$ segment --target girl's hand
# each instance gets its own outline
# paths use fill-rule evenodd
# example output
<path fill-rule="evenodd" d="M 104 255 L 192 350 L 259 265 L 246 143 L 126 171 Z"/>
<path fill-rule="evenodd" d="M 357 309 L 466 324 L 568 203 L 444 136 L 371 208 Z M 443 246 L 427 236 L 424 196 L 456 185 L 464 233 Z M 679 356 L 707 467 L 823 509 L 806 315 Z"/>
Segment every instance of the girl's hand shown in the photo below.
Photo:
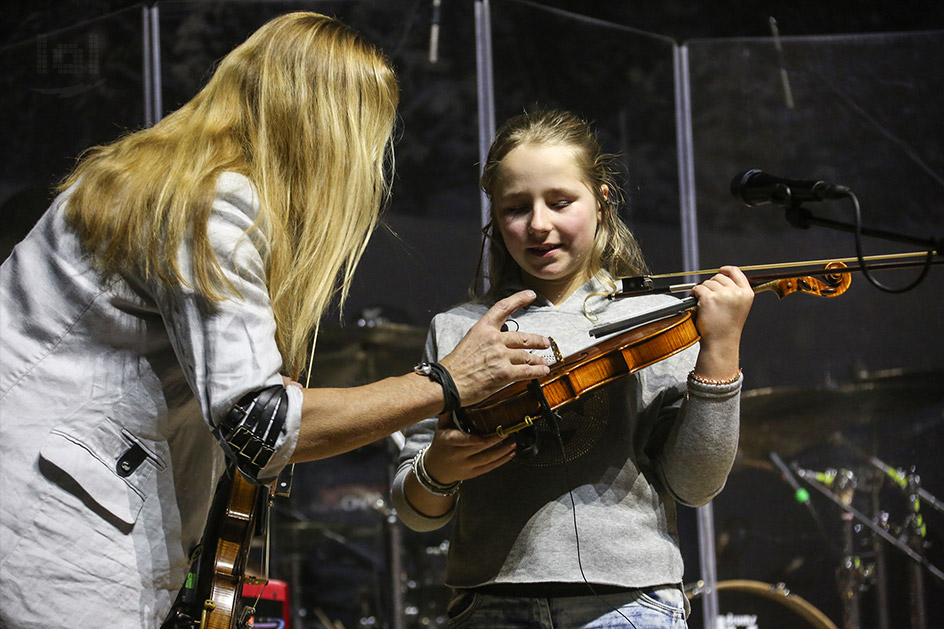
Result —
<path fill-rule="evenodd" d="M 439 416 L 439 423 L 432 442 L 424 456 L 425 469 L 435 481 L 444 484 L 470 479 L 490 471 L 506 463 L 514 457 L 515 442 L 503 443 L 503 438 L 498 436 L 482 437 L 466 433 L 454 427 L 451 413 Z"/>
<path fill-rule="evenodd" d="M 736 266 L 723 266 L 716 275 L 693 288 L 692 293 L 698 300 L 696 326 L 701 337 L 701 350 L 695 370 L 696 374 L 707 378 L 724 379 L 729 378 L 737 372 L 741 334 L 754 299 L 754 292 L 746 276 Z"/>

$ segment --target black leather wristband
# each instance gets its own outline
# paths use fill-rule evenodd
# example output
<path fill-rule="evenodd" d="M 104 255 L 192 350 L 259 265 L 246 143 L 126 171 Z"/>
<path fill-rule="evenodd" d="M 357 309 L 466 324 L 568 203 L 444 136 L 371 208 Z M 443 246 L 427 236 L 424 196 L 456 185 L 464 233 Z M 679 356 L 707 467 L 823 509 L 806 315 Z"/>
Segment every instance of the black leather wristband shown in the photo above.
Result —
<path fill-rule="evenodd" d="M 431 380 L 441 385 L 444 395 L 444 407 L 442 414 L 453 412 L 461 407 L 460 395 L 456 386 L 450 374 L 443 366 L 436 362 L 430 361 L 425 361 L 417 364 L 414 368 L 415 373 L 426 376 Z"/>

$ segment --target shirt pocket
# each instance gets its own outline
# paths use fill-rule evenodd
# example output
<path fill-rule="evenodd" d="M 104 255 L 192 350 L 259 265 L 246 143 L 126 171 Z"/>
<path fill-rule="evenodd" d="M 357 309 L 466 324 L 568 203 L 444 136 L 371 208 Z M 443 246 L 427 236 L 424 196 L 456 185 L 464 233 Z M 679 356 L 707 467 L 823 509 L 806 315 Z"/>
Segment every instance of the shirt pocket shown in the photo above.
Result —
<path fill-rule="evenodd" d="M 156 487 L 156 474 L 167 467 L 161 451 L 167 448 L 166 443 L 140 439 L 111 419 L 106 418 L 89 431 L 81 431 L 71 426 L 53 428 L 39 455 L 73 479 L 92 500 L 127 526 L 135 523 L 147 497 Z"/>

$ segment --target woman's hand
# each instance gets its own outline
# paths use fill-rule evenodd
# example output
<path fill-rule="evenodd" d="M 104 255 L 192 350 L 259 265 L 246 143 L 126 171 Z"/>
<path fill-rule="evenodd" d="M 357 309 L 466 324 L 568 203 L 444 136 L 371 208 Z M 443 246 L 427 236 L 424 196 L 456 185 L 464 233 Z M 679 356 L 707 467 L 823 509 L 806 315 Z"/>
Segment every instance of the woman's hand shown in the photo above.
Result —
<path fill-rule="evenodd" d="M 411 372 L 402 376 L 388 378 L 358 387 L 334 388 L 308 388 L 303 390 L 302 421 L 301 430 L 292 460 L 296 462 L 324 458 L 352 450 L 442 411 L 444 400 L 442 387 L 434 381 Z M 438 362 L 452 375 L 463 406 L 479 402 L 506 385 L 516 381 L 543 377 L 550 370 L 542 357 L 531 354 L 530 349 L 547 348 L 550 341 L 541 335 L 501 331 L 501 327 L 514 311 L 532 302 L 536 296 L 533 291 L 522 291 L 496 303 L 467 333 L 452 352 Z M 286 386 L 293 386 L 290 379 Z"/>
<path fill-rule="evenodd" d="M 539 378 L 549 373 L 549 368 L 542 357 L 533 354 L 528 350 L 549 348 L 549 340 L 544 336 L 516 331 L 501 331 L 501 327 L 513 312 L 531 303 L 537 297 L 533 291 L 521 291 L 498 302 L 477 322 L 470 329 L 452 352 L 438 362 L 451 374 L 459 392 L 461 404 L 465 406 L 479 402 L 502 387 L 517 381 Z"/>

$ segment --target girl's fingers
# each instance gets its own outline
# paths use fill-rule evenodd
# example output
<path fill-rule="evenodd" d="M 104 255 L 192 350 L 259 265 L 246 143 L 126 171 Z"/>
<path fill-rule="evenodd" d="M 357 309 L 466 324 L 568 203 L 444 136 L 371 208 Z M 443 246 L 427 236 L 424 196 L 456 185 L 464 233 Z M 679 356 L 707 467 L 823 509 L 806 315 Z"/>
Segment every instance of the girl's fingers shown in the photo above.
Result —
<path fill-rule="evenodd" d="M 516 450 L 516 446 L 513 441 L 510 445 L 495 449 L 495 454 L 487 459 L 480 460 L 476 466 L 470 470 L 470 478 L 489 472 L 505 464 L 513 458 Z"/>

